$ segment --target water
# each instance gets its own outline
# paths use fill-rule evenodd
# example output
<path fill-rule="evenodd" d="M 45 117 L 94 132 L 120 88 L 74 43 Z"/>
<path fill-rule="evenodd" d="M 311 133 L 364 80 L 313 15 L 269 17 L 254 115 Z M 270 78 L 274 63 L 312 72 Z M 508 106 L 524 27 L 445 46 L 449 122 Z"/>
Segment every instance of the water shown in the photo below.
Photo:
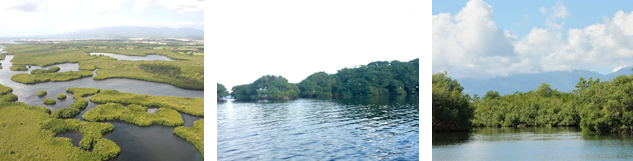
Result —
<path fill-rule="evenodd" d="M 419 160 L 419 128 L 418 124 L 419 99 L 414 97 L 384 97 L 375 98 L 336 99 L 332 100 L 302 99 L 279 102 L 275 101 L 259 102 L 236 102 L 230 100 L 224 103 L 218 103 L 217 137 L 218 143 L 217 149 L 218 160 L 346 160 Z"/>
<path fill-rule="evenodd" d="M 90 53 L 90 55 L 100 55 L 109 56 L 117 59 L 118 60 L 128 60 L 132 61 L 151 60 L 157 60 L 174 61 L 174 60 L 162 55 L 158 55 L 150 54 L 146 56 L 132 56 L 116 54 L 108 53 Z"/>
<path fill-rule="evenodd" d="M 556 127 L 552 128 L 542 127 L 530 127 L 526 128 L 476 128 L 471 132 L 438 133 L 433 135 L 433 160 L 633 160 L 633 135 L 627 134 L 583 134 L 580 128 L 576 127 Z"/>
<path fill-rule="evenodd" d="M 70 131 L 72 132 L 67 132 L 61 133 L 56 135 L 56 137 L 64 137 L 69 138 L 71 139 L 74 146 L 79 147 L 81 146 L 79 144 L 83 136 L 80 132 L 74 131 Z"/>
<path fill-rule="evenodd" d="M 9 61 L 14 57 L 8 54 L 5 60 L 0 61 L 4 69 L 0 69 L 0 84 L 13 88 L 13 94 L 18 95 L 18 102 L 23 102 L 30 105 L 47 107 L 53 111 L 61 108 L 68 107 L 74 102 L 73 95 L 65 92 L 65 89 L 71 87 L 81 87 L 105 89 L 112 89 L 124 92 L 161 96 L 164 95 L 168 96 L 191 97 L 203 98 L 205 92 L 201 91 L 184 89 L 178 88 L 170 84 L 158 83 L 128 79 L 116 79 L 94 80 L 90 77 L 64 82 L 49 82 L 30 85 L 15 82 L 9 79 L 12 75 L 20 73 L 30 73 L 31 70 L 41 68 L 37 66 L 33 66 L 27 71 L 12 71 L 8 68 L 13 64 Z M 141 127 L 137 125 L 123 122 L 111 121 L 115 128 L 112 132 L 103 135 L 114 142 L 121 148 L 121 152 L 118 157 L 112 160 L 203 160 L 202 156 L 194 145 L 179 137 L 172 133 L 175 127 L 170 127 L 159 125 L 154 125 L 146 127 Z M 62 71 L 78 70 L 78 63 L 67 63 L 42 68 L 46 69 L 55 66 L 60 67 Z M 195 121 L 204 118 L 185 114 L 181 114 L 185 122 L 184 126 L 191 127 Z M 80 117 L 91 109 L 99 105 L 90 101 L 88 107 L 79 114 L 76 119 L 84 120 Z M 45 98 L 52 98 L 58 102 L 54 105 L 46 105 L 42 103 Z M 59 100 L 55 97 L 60 93 L 65 93 L 68 97 L 64 100 Z M 38 97 L 36 93 L 41 90 L 46 90 L 48 94 L 42 97 Z M 77 143 L 81 140 L 81 136 L 67 136 Z M 84 98 L 88 101 L 90 96 Z"/>

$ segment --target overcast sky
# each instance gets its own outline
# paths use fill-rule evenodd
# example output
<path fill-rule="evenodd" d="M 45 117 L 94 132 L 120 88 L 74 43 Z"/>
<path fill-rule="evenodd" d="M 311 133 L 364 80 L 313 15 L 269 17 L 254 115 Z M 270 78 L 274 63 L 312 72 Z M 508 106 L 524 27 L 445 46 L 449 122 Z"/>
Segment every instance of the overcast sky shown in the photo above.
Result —
<path fill-rule="evenodd" d="M 432 69 L 434 73 L 444 71 L 454 78 L 487 78 L 518 73 L 536 73 L 542 71 L 549 71 L 581 69 L 595 71 L 603 74 L 607 74 L 633 64 L 633 3 L 626 1 L 549 1 L 542 0 L 532 1 L 468 0 L 458 1 L 433 1 L 432 12 L 432 63 Z"/>
<path fill-rule="evenodd" d="M 280 75 L 288 79 L 292 83 L 298 83 L 315 72 L 324 71 L 331 74 L 342 68 L 358 65 L 365 65 L 374 61 L 390 61 L 394 60 L 407 61 L 421 57 L 426 50 L 422 49 L 422 28 L 424 20 L 420 1 L 410 0 L 386 1 L 364 0 L 323 0 L 315 1 L 281 0 L 239 0 L 237 1 L 215 1 L 207 7 L 208 25 L 205 34 L 205 49 L 213 54 L 212 60 L 213 70 L 213 79 L 226 86 L 230 90 L 234 85 L 248 84 L 265 75 Z"/>
<path fill-rule="evenodd" d="M 203 0 L 4 0 L 0 2 L 0 19 L 2 22 L 0 26 L 0 37 L 29 36 L 56 34 L 76 31 L 82 29 L 92 29 L 100 27 L 121 26 L 145 26 L 154 27 L 191 28 L 204 29 L 204 4 Z"/>

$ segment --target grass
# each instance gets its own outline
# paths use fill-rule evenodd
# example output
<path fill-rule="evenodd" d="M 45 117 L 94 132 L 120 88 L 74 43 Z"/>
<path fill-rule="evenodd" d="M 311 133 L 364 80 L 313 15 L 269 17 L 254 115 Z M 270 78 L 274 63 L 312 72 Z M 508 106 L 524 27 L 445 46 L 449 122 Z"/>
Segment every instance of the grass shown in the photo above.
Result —
<path fill-rule="evenodd" d="M 108 103 L 135 104 L 144 106 L 149 107 L 153 107 L 170 108 L 175 110 L 181 112 L 197 116 L 204 116 L 204 98 L 189 98 L 185 97 L 165 96 L 155 96 L 129 93 L 121 92 L 114 90 L 101 90 L 101 92 L 91 97 L 90 96 L 90 101 L 103 104 Z"/>
<path fill-rule="evenodd" d="M 25 71 L 29 69 L 24 65 L 14 65 L 10 67 L 10 70 L 15 71 Z"/>
<path fill-rule="evenodd" d="M 50 73 L 54 73 L 59 71 L 61 69 L 58 67 L 52 67 L 46 70 L 44 69 L 36 69 L 31 71 L 31 74 L 35 74 Z"/>
<path fill-rule="evenodd" d="M 43 103 L 47 105 L 51 105 L 56 104 L 56 101 L 55 100 L 50 98 L 45 98 L 47 99 L 44 99 Z"/>
<path fill-rule="evenodd" d="M 40 98 L 41 97 L 47 95 L 47 91 L 43 90 L 42 91 L 38 91 L 37 94 Z"/>
<path fill-rule="evenodd" d="M 37 74 L 30 74 L 24 73 L 12 75 L 10 79 L 16 82 L 27 84 L 32 84 L 46 82 L 51 81 L 55 82 L 66 81 L 77 79 L 85 77 L 89 77 L 93 75 L 94 74 L 90 71 L 71 71 L 54 73 L 44 72 L 38 71 Z"/>
<path fill-rule="evenodd" d="M 67 98 L 66 94 L 62 93 L 61 93 L 57 95 L 57 99 L 62 100 L 66 99 Z"/>
<path fill-rule="evenodd" d="M 67 87 L 66 92 L 73 93 L 74 103 L 70 105 L 70 107 L 61 108 L 54 111 L 51 115 L 51 117 L 56 118 L 71 118 L 77 116 L 81 111 L 82 110 L 86 108 L 89 102 L 82 97 L 84 97 L 89 95 L 93 95 L 99 92 L 100 90 L 101 89 L 93 88 L 68 88 Z"/>
<path fill-rule="evenodd" d="M 181 126 L 174 129 L 174 134 L 178 135 L 180 137 L 185 139 L 190 142 L 194 144 L 195 147 L 199 150 L 203 157 L 204 157 L 204 119 L 200 119 L 200 120 L 194 122 L 194 126 L 192 127 L 185 127 Z"/>
<path fill-rule="evenodd" d="M 6 51 L 15 55 L 12 61 L 14 65 L 38 65 L 43 67 L 55 64 L 66 63 L 79 63 L 79 70 L 93 70 L 98 69 L 97 74 L 93 79 L 97 80 L 111 78 L 125 78 L 172 84 L 180 88 L 199 90 L 204 90 L 204 53 L 203 46 L 185 47 L 190 48 L 202 53 L 202 55 L 196 55 L 178 54 L 180 50 L 178 45 L 166 45 L 162 46 L 143 44 L 109 43 L 99 44 L 63 43 L 61 44 L 12 44 L 6 45 Z M 110 57 L 89 56 L 91 52 L 113 53 L 126 55 L 145 56 L 149 54 L 163 55 L 178 61 L 120 61 Z M 178 50 L 163 50 L 167 48 L 172 49 L 176 48 Z"/>
<path fill-rule="evenodd" d="M 101 136 L 105 133 L 114 130 L 114 125 L 107 123 L 98 123 L 81 121 L 76 119 L 69 119 L 63 120 L 50 117 L 50 109 L 40 106 L 30 106 L 22 102 L 6 101 L 0 100 L 0 146 L 0 156 L 1 160 L 107 160 L 117 156 L 120 152 L 120 148 L 113 142 Z M 57 134 L 69 131 L 77 131 L 83 134 L 83 138 L 80 142 L 80 147 L 73 146 L 71 139 L 62 137 L 54 137 Z M 10 88 L 0 85 L 0 92 L 3 95 L 12 95 Z"/>
<path fill-rule="evenodd" d="M 100 105 L 88 111 L 82 116 L 85 120 L 94 122 L 97 121 L 104 121 L 119 120 L 139 125 L 140 126 L 149 126 L 155 124 L 159 124 L 167 126 L 178 126 L 184 124 L 184 122 L 181 116 L 177 111 L 167 108 L 159 108 L 157 113 L 153 114 L 147 112 L 147 107 L 142 106 L 134 104 L 129 104 L 127 109 L 123 104 L 113 103 L 108 103 Z"/>

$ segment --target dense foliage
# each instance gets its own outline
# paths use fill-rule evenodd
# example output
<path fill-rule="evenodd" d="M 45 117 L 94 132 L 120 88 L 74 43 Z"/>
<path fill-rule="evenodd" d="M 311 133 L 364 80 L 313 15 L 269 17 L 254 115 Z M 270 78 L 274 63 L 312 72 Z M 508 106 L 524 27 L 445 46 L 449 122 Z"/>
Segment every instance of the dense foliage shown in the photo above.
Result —
<path fill-rule="evenodd" d="M 38 91 L 37 94 L 37 95 L 41 97 L 46 95 L 47 93 L 47 91 L 43 90 L 42 91 Z"/>
<path fill-rule="evenodd" d="M 470 97 L 466 94 L 462 92 L 463 88 L 457 81 L 445 75 L 447 73 L 438 73 L 433 75 L 432 80 L 432 128 L 433 132 L 459 131 L 468 130 L 472 127 L 470 120 L 473 116 L 473 109 L 470 105 Z"/>
<path fill-rule="evenodd" d="M 178 126 L 184 124 L 184 122 L 181 116 L 177 111 L 167 108 L 159 108 L 156 114 L 152 114 L 147 112 L 147 107 L 141 106 L 142 105 L 130 104 L 127 108 L 123 105 L 116 103 L 106 103 L 108 104 L 103 104 L 96 107 L 87 111 L 82 117 L 87 121 L 95 122 L 96 121 L 106 121 L 119 120 L 139 125 L 140 126 L 149 126 L 155 124 L 159 124 L 167 126 Z"/>
<path fill-rule="evenodd" d="M 247 100 L 270 99 L 274 100 L 281 99 L 290 99 L 298 97 L 317 98 L 347 97 L 360 96 L 377 96 L 400 95 L 417 95 L 419 92 L 419 59 L 415 59 L 407 62 L 402 62 L 395 60 L 390 62 L 386 61 L 377 61 L 358 67 L 341 69 L 335 74 L 328 74 L 324 72 L 318 72 L 311 75 L 296 85 L 287 82 L 286 78 L 267 75 L 250 84 L 235 86 L 232 89 L 231 95 L 238 100 Z M 278 78 L 284 78 L 278 81 L 274 79 Z"/>
<path fill-rule="evenodd" d="M 193 143 L 195 147 L 199 150 L 203 157 L 204 157 L 204 119 L 200 119 L 200 120 L 194 122 L 194 123 L 193 127 L 186 127 L 180 126 L 175 128 L 173 133 L 177 135 L 182 138 L 183 138 L 192 143 Z"/>
<path fill-rule="evenodd" d="M 61 69 L 58 67 L 51 67 L 51 68 L 44 70 L 46 69 L 36 69 L 31 71 L 31 74 L 35 74 L 50 73 L 54 73 L 59 71 Z"/>
<path fill-rule="evenodd" d="M 56 118 L 69 118 L 77 116 L 81 111 L 82 110 L 86 108 L 89 102 L 82 97 L 84 97 L 89 95 L 93 95 L 99 92 L 100 90 L 101 89 L 93 88 L 68 88 L 67 87 L 66 92 L 73 93 L 74 103 L 70 105 L 70 107 L 61 108 L 54 111 L 51 115 L 51 117 Z"/>
<path fill-rule="evenodd" d="M 105 89 L 100 91 L 100 93 L 93 96 L 89 98 L 92 102 L 104 104 L 107 103 L 119 103 L 127 105 L 134 104 L 150 107 L 170 108 L 177 111 L 189 114 L 196 116 L 204 116 L 204 98 L 189 98 L 185 97 L 165 96 L 155 96 L 139 94 L 121 92 L 114 90 L 109 90 Z"/>
<path fill-rule="evenodd" d="M 50 98 L 47 98 L 43 100 L 43 103 L 47 105 L 51 105 L 56 104 L 56 101 L 55 100 Z"/>
<path fill-rule="evenodd" d="M 249 100 L 284 100 L 296 98 L 298 97 L 299 89 L 295 84 L 288 83 L 287 79 L 281 76 L 275 76 L 267 75 L 261 77 L 253 83 L 246 85 L 242 85 L 233 87 L 231 95 L 236 99 Z"/>
<path fill-rule="evenodd" d="M 224 85 L 217 83 L 217 99 L 218 101 L 222 101 L 224 99 L 222 98 L 229 95 L 229 94 L 227 90 Z"/>
<path fill-rule="evenodd" d="M 57 95 L 57 99 L 62 100 L 66 99 L 67 98 L 66 94 L 62 93 L 61 93 Z"/>
<path fill-rule="evenodd" d="M 55 82 L 62 81 L 67 81 L 81 78 L 85 77 L 89 77 L 93 75 L 94 74 L 90 71 L 77 71 L 55 72 L 51 72 L 47 70 L 45 70 L 37 69 L 42 71 L 36 71 L 35 74 L 22 73 L 11 76 L 11 80 L 15 81 L 16 82 L 27 84 L 32 84 L 51 81 Z"/>
<path fill-rule="evenodd" d="M 24 65 L 14 65 L 10 67 L 10 70 L 15 71 L 25 71 L 29 69 Z"/>

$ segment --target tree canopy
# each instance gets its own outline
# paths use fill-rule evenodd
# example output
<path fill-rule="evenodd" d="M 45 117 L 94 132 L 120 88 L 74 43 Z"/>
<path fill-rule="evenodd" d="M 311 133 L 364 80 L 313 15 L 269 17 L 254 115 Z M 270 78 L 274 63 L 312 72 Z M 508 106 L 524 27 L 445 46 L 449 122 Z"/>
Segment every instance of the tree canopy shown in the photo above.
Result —
<path fill-rule="evenodd" d="M 468 130 L 472 127 L 470 120 L 473 116 L 473 109 L 470 105 L 470 98 L 468 94 L 463 93 L 463 87 L 455 80 L 447 76 L 445 72 L 443 73 L 438 73 L 433 75 L 432 79 L 432 128 L 433 132 L 459 131 Z"/>
<path fill-rule="evenodd" d="M 221 98 L 229 95 L 229 94 L 227 90 L 224 85 L 217 83 L 217 100 L 219 101 L 223 99 Z"/>
<path fill-rule="evenodd" d="M 261 77 L 251 84 L 245 85 L 236 86 L 232 88 L 232 96 L 237 99 L 250 100 L 285 100 L 290 99 L 297 98 L 299 93 L 299 89 L 296 84 L 289 83 L 287 79 L 281 76 L 275 76 L 267 75 Z"/>

